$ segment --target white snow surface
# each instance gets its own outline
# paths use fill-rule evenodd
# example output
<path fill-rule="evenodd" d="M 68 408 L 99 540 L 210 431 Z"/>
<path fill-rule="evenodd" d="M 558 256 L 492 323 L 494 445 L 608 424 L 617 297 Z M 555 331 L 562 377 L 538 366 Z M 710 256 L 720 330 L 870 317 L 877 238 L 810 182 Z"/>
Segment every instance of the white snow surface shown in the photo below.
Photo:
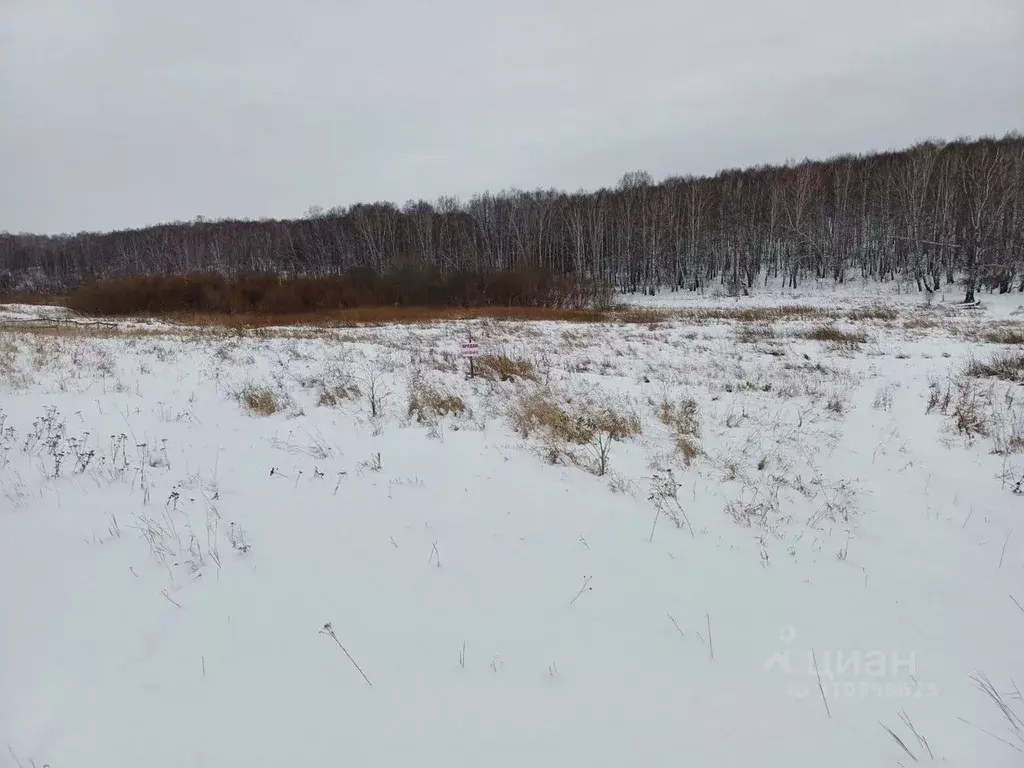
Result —
<path fill-rule="evenodd" d="M 970 676 L 985 675 L 1020 717 L 1024 709 L 1013 682 L 1024 680 L 1024 501 L 1004 479 L 1024 474 L 1020 455 L 995 455 L 991 438 L 958 436 L 949 417 L 925 411 L 930 384 L 957 375 L 967 360 L 1010 349 L 977 341 L 975 331 L 1010 322 L 1019 296 L 983 296 L 980 310 L 950 310 L 953 293 L 925 308 L 921 296 L 849 293 L 700 299 L 684 292 L 635 301 L 695 309 L 802 304 L 841 312 L 881 301 L 898 310 L 897 320 L 835 320 L 869 339 L 848 349 L 800 337 L 830 319 L 777 319 L 761 341 L 739 340 L 748 323 L 687 317 L 650 325 L 471 322 L 346 329 L 215 332 L 160 327 L 22 329 L 33 308 L 3 308 L 0 332 L 0 764 L 61 767 L 280 766 L 893 766 L 933 760 L 951 766 L 1021 766 L 1024 740 Z M 608 401 L 640 418 L 642 434 L 611 444 L 609 474 L 588 472 L 588 451 L 552 464 L 542 440 L 514 432 L 505 413 L 518 396 L 546 388 L 562 399 Z M 535 362 L 540 382 L 468 380 L 458 349 L 469 327 L 484 349 Z M 696 401 L 702 453 L 687 465 L 658 414 L 661 402 Z M 418 382 L 461 397 L 470 411 L 426 424 L 408 416 L 408 393 Z M 655 512 L 651 478 L 670 469 L 692 531 Z M 248 382 L 270 387 L 285 406 L 271 416 L 252 415 L 235 396 Z M 319 405 L 319 382 L 344 382 L 361 393 L 333 406 Z M 1012 383 L 983 382 L 998 389 L 1010 419 L 1019 416 Z"/>

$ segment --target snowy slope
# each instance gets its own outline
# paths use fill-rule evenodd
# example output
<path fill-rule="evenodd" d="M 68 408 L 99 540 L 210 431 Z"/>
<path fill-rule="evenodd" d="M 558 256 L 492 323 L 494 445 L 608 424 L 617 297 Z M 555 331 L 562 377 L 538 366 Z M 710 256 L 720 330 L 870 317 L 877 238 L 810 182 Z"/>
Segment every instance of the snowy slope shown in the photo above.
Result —
<path fill-rule="evenodd" d="M 457 352 L 467 324 L 243 334 L 6 326 L 0 332 L 0 736 L 11 766 L 440 765 L 450 766 L 909 765 L 913 759 L 879 724 L 889 727 L 918 759 L 960 766 L 1018 766 L 1024 742 L 970 676 L 981 672 L 1023 717 L 1010 680 L 1024 677 L 1023 501 L 999 478 L 1024 473 L 1021 457 L 993 455 L 991 438 L 966 439 L 926 405 L 930 384 L 957 374 L 966 361 L 1004 348 L 975 340 L 986 327 L 1008 322 L 1010 298 L 967 316 L 894 298 L 895 321 L 786 316 L 746 337 L 743 323 L 690 318 L 651 325 L 472 324 L 485 349 L 535 362 L 539 382 L 467 380 Z M 608 475 L 587 471 L 588 449 L 552 465 L 543 439 L 518 435 L 505 415 L 519 397 L 540 391 L 609 403 L 640 418 L 642 434 L 611 444 Z M 687 464 L 659 415 L 660 404 L 690 398 L 698 405 L 700 455 Z M 408 415 L 409 393 L 424 384 L 461 398 L 470 411 L 425 424 Z M 656 513 L 653 481 L 671 469 L 691 531 Z M 835 347 L 802 336 L 831 322 L 867 335 L 865 343 Z M 272 389 L 283 410 L 255 416 L 236 397 L 247 385 Z M 354 394 L 334 405 L 318 405 L 323 382 L 345 382 Z M 855 298 L 806 301 L 841 313 Z M 692 306 L 735 307 L 735 299 L 705 300 Z"/>

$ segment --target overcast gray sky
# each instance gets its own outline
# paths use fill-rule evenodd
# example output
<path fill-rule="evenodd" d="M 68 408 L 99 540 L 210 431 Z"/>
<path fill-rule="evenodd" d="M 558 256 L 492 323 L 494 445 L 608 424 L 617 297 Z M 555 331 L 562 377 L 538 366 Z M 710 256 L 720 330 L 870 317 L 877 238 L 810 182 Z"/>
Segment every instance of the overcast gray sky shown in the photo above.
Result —
<path fill-rule="evenodd" d="M 592 188 L 613 185 L 626 170 L 646 169 L 656 177 L 904 145 L 923 138 L 1002 133 L 1024 127 L 1024 0 L 509 0 L 234 0 L 0 0 L 0 230 L 49 232 L 111 229 L 180 219 L 301 215 L 309 206 L 471 194 L 514 187 Z"/>

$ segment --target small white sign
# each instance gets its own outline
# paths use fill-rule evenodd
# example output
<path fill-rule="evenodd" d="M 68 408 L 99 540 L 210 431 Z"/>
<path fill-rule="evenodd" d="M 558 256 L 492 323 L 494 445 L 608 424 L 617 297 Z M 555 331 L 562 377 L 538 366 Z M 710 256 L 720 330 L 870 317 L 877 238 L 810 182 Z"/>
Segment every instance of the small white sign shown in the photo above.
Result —
<path fill-rule="evenodd" d="M 462 356 L 466 358 L 471 358 L 479 356 L 479 345 L 475 342 L 465 342 L 461 344 Z"/>

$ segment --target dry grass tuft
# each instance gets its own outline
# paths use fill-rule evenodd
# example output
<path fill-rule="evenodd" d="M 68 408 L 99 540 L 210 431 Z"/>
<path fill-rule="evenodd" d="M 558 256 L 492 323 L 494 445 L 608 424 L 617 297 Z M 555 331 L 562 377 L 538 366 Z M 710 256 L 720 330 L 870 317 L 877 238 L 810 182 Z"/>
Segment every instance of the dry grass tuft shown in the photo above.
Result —
<path fill-rule="evenodd" d="M 664 322 L 672 319 L 677 315 L 670 310 L 651 308 L 620 306 L 606 318 L 610 321 L 629 324 L 647 325 L 652 328 Z"/>
<path fill-rule="evenodd" d="M 662 401 L 659 410 L 659 417 L 663 424 L 672 428 L 675 433 L 696 437 L 700 437 L 700 426 L 699 411 L 696 401 L 692 399 L 684 399 L 677 404 L 667 400 Z"/>
<path fill-rule="evenodd" d="M 435 388 L 421 382 L 416 382 L 412 387 L 409 394 L 408 415 L 419 423 L 426 424 L 433 424 L 446 415 L 462 415 L 468 410 L 463 400 L 455 394 Z"/>
<path fill-rule="evenodd" d="M 14 339 L 8 339 L 0 337 L 0 384 L 4 384 L 13 389 L 24 389 L 33 382 L 30 376 L 19 367 L 18 362 L 20 350 Z"/>
<path fill-rule="evenodd" d="M 848 347 L 855 347 L 867 341 L 867 337 L 864 333 L 846 331 L 834 325 L 824 325 L 813 329 L 805 334 L 806 339 L 823 342 L 827 342 L 841 346 Z"/>
<path fill-rule="evenodd" d="M 559 398 L 550 392 L 530 392 L 522 395 L 513 403 L 508 414 L 511 425 L 524 439 L 534 435 L 542 437 L 544 457 L 553 464 L 566 459 L 599 475 L 605 475 L 612 443 L 622 441 L 640 434 L 641 424 L 639 417 L 611 401 L 580 399 L 575 401 Z M 586 448 L 583 454 L 573 451 L 574 446 Z"/>
<path fill-rule="evenodd" d="M 986 413 L 986 400 L 969 379 L 965 379 L 960 382 L 957 398 L 954 404 L 951 417 L 953 426 L 958 434 L 968 439 L 989 434 L 989 425 Z"/>
<path fill-rule="evenodd" d="M 532 381 L 537 381 L 536 367 L 532 361 L 520 359 L 513 359 L 501 354 L 493 354 L 477 357 L 475 361 L 476 373 L 487 380 L 512 381 L 519 379 L 524 379 Z"/>
<path fill-rule="evenodd" d="M 1019 345 L 1024 344 L 1024 329 L 1018 328 L 1001 328 L 987 332 L 982 337 L 984 341 L 988 343 L 1012 345 Z"/>
<path fill-rule="evenodd" d="M 318 406 L 334 407 L 344 402 L 358 399 L 361 395 L 361 390 L 355 384 L 333 383 L 321 382 L 319 388 Z"/>
<path fill-rule="evenodd" d="M 870 320 L 893 321 L 898 317 L 898 313 L 894 308 L 881 305 L 875 305 L 870 307 L 851 310 L 847 314 L 848 319 L 855 321 Z"/>
<path fill-rule="evenodd" d="M 926 316 L 917 316 L 907 319 L 903 324 L 903 328 L 909 330 L 914 330 L 918 329 L 922 330 L 934 328 L 939 326 L 939 322 L 933 318 Z"/>
<path fill-rule="evenodd" d="M 673 314 L 679 320 L 697 323 L 732 321 L 743 323 L 769 323 L 774 321 L 791 320 L 825 319 L 838 316 L 834 311 L 813 307 L 798 305 L 783 305 L 776 307 L 747 307 L 743 308 L 719 307 L 703 307 L 678 310 Z"/>
<path fill-rule="evenodd" d="M 284 399 L 273 389 L 267 386 L 247 383 L 237 395 L 242 405 L 255 415 L 264 416 L 269 416 L 284 409 L 286 405 Z"/>
<path fill-rule="evenodd" d="M 982 377 L 990 377 L 1012 382 L 1019 382 L 1024 380 L 1024 353 L 1018 352 L 1011 352 L 996 355 L 986 362 L 975 360 L 969 363 L 964 371 L 968 376 Z"/>
<path fill-rule="evenodd" d="M 736 331 L 736 338 L 739 343 L 756 343 L 774 340 L 776 335 L 771 325 L 766 323 L 753 323 L 739 326 Z"/>
<path fill-rule="evenodd" d="M 1003 455 L 1024 451 L 1024 405 L 1018 401 L 1019 390 L 1014 386 L 1006 387 L 995 382 L 985 386 L 969 376 L 964 375 L 953 380 L 943 388 L 938 382 L 931 382 L 927 409 L 949 416 L 951 429 L 959 436 L 971 441 L 977 437 L 987 437 L 992 441 L 992 453 Z"/>
<path fill-rule="evenodd" d="M 699 410 L 695 399 L 685 399 L 677 403 L 665 400 L 661 403 L 658 412 L 660 421 L 671 429 L 676 448 L 687 465 L 703 453 L 698 439 L 701 435 Z"/>
<path fill-rule="evenodd" d="M 685 464 L 688 466 L 697 458 L 703 454 L 703 450 L 697 440 L 689 436 L 677 436 L 675 441 L 677 450 L 682 457 Z"/>
<path fill-rule="evenodd" d="M 926 414 L 929 414 L 936 410 L 943 414 L 946 414 L 951 404 L 952 396 L 951 385 L 947 382 L 944 388 L 939 381 L 934 380 L 929 383 L 928 399 L 926 409 Z"/>

